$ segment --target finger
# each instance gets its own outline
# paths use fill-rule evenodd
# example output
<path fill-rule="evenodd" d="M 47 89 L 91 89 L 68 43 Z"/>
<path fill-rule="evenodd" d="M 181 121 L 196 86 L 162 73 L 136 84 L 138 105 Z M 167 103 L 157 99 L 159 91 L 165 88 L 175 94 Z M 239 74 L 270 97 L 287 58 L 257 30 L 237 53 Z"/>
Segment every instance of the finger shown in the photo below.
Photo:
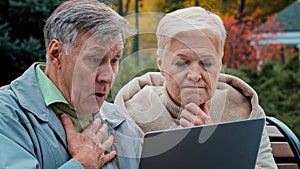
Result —
<path fill-rule="evenodd" d="M 103 142 L 102 141 L 105 137 L 107 133 L 108 129 L 108 128 L 107 124 L 103 124 L 103 126 L 95 133 L 96 135 L 97 140 L 99 140 L 99 142 Z"/>
<path fill-rule="evenodd" d="M 205 124 L 205 119 L 207 119 L 207 115 L 203 112 L 202 111 L 197 115 L 192 114 L 191 112 L 187 110 L 183 110 L 180 116 L 180 117 L 185 119 L 191 123 L 192 125 L 196 126 L 200 125 Z"/>
<path fill-rule="evenodd" d="M 200 107 L 204 113 L 205 112 L 208 116 L 209 115 L 209 111 L 207 105 L 204 103 L 200 105 Z"/>
<path fill-rule="evenodd" d="M 105 141 L 102 143 L 102 148 L 105 150 L 111 149 L 109 148 L 112 146 L 114 138 L 111 134 L 106 141 L 105 139 Z"/>
<path fill-rule="evenodd" d="M 97 119 L 94 119 L 92 123 L 90 123 L 86 129 L 83 131 L 87 133 L 87 135 L 92 136 L 94 136 L 98 130 L 101 124 L 101 119 L 99 118 L 95 118 Z"/>
<path fill-rule="evenodd" d="M 194 115 L 197 115 L 202 111 L 198 105 L 194 103 L 190 103 L 186 105 L 185 106 L 184 108 Z"/>
<path fill-rule="evenodd" d="M 197 116 L 193 114 L 189 111 L 185 109 L 183 110 L 182 111 L 180 115 L 181 118 L 185 118 L 187 120 L 191 122 L 191 121 Z"/>
<path fill-rule="evenodd" d="M 191 112 L 187 110 L 183 110 L 180 116 L 180 117 L 184 118 L 188 121 L 193 125 L 199 125 L 203 124 L 202 118 L 203 116 L 202 117 L 201 113 L 204 114 L 203 112 L 199 112 L 199 114 L 197 115 L 192 114 Z"/>
<path fill-rule="evenodd" d="M 76 135 L 76 132 L 74 128 L 73 124 L 71 120 L 67 114 L 62 114 L 61 116 L 61 120 L 66 133 L 67 140 L 69 138 L 71 138 L 75 133 Z"/>
<path fill-rule="evenodd" d="M 116 151 L 114 150 L 104 155 L 102 159 L 104 163 L 104 164 L 112 160 L 116 155 Z"/>
<path fill-rule="evenodd" d="M 205 124 L 209 124 L 213 123 L 213 121 L 210 115 L 207 115 L 207 118 L 205 120 Z"/>
<path fill-rule="evenodd" d="M 193 126 L 188 120 L 184 118 L 180 118 L 179 122 L 182 127 L 192 127 Z"/>

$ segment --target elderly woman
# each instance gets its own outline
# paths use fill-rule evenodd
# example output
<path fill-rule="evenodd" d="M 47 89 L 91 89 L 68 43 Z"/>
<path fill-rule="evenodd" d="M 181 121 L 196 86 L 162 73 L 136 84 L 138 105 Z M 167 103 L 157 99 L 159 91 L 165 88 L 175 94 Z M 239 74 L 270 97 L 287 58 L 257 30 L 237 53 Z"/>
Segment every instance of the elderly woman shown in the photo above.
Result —
<path fill-rule="evenodd" d="M 190 7 L 167 14 L 160 22 L 156 32 L 158 43 L 157 58 L 157 62 L 160 72 L 150 72 L 140 77 L 135 78 L 123 87 L 116 96 L 115 101 L 136 123 L 140 128 L 141 132 L 145 132 L 180 127 L 186 127 L 206 124 L 211 123 L 216 123 L 254 118 L 265 117 L 264 110 L 258 105 L 258 97 L 256 93 L 251 87 L 241 80 L 236 77 L 220 73 L 222 65 L 222 59 L 224 51 L 224 44 L 226 37 L 226 32 L 222 21 L 219 16 L 200 7 Z M 271 151 L 270 142 L 265 129 L 264 129 L 257 161 L 257 168 L 277 168 Z"/>

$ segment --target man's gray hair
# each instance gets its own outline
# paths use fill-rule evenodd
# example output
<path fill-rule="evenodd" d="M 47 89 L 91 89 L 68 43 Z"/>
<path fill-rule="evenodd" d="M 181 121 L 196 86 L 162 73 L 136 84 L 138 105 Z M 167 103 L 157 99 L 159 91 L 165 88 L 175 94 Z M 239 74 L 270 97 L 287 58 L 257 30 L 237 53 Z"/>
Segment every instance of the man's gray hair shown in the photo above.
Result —
<path fill-rule="evenodd" d="M 224 51 L 224 45 L 226 37 L 226 31 L 222 20 L 219 16 L 214 13 L 208 11 L 201 7 L 190 7 L 188 8 L 180 9 L 173 12 L 167 14 L 163 17 L 158 26 L 156 33 L 158 45 L 157 53 L 160 57 L 164 56 L 164 52 L 166 52 L 167 45 L 170 41 L 169 40 L 179 33 L 190 31 L 199 30 L 199 33 L 206 36 L 211 42 L 214 46 L 220 57 L 223 57 Z"/>
<path fill-rule="evenodd" d="M 80 38 L 82 34 L 88 35 L 94 38 L 99 38 L 104 41 L 115 37 L 121 34 L 124 42 L 128 36 L 134 35 L 134 31 L 127 20 L 116 12 L 111 8 L 104 4 L 96 0 L 68 0 L 55 9 L 50 16 L 46 21 L 43 32 L 44 32 L 44 38 L 46 49 L 52 39 L 56 39 L 62 42 L 64 46 L 65 51 L 68 52 L 80 42 Z"/>

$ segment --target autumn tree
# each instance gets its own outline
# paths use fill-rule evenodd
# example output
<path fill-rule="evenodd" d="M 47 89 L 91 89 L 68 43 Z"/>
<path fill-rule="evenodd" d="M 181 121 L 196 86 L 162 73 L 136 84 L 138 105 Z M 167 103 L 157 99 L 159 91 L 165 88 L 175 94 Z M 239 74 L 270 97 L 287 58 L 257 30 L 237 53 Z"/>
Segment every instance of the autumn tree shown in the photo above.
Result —
<path fill-rule="evenodd" d="M 260 42 L 266 38 L 264 33 L 268 33 L 274 36 L 271 38 L 276 38 L 276 34 L 283 31 L 279 27 L 280 23 L 276 20 L 277 14 L 267 17 L 267 21 L 263 23 L 262 19 L 257 19 L 257 13 L 252 14 L 251 16 L 246 16 L 245 11 L 234 16 L 227 16 L 223 18 L 224 24 L 227 31 L 227 39 L 225 45 L 225 51 L 223 60 L 226 67 L 238 69 L 242 65 L 249 65 L 253 68 L 258 68 L 259 64 L 266 60 L 272 59 L 276 59 L 280 58 L 280 50 L 285 46 L 284 44 L 270 45 L 261 45 Z"/>

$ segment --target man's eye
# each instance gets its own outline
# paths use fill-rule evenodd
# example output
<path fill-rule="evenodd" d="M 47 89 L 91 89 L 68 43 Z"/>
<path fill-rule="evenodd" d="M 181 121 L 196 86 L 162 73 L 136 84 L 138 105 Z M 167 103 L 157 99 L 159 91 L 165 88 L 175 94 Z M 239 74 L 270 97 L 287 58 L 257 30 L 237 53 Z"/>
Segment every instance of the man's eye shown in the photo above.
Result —
<path fill-rule="evenodd" d="M 94 58 L 91 58 L 91 62 L 94 63 L 100 63 L 101 61 L 101 59 L 96 57 L 92 57 Z"/>
<path fill-rule="evenodd" d="M 111 62 L 113 64 L 117 64 L 119 61 L 119 59 L 112 59 Z"/>
<path fill-rule="evenodd" d="M 184 61 L 177 61 L 175 64 L 176 66 L 181 67 L 185 66 L 187 63 Z"/>

